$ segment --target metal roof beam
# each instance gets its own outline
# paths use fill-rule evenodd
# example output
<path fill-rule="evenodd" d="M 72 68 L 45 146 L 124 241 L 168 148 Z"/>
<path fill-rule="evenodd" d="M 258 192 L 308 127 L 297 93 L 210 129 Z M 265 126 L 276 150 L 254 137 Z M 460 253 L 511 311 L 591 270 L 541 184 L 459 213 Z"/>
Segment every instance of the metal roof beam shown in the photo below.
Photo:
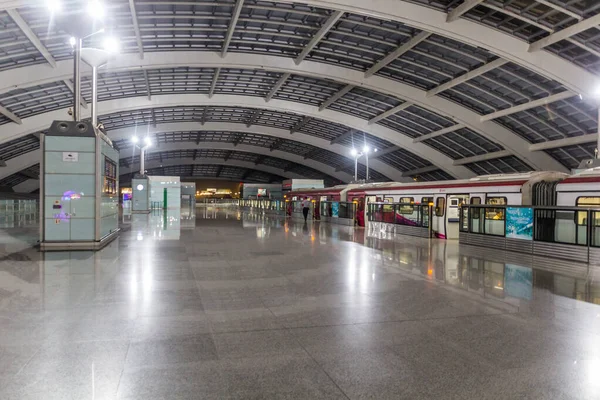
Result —
<path fill-rule="evenodd" d="M 205 124 L 207 120 L 208 110 L 208 106 L 205 106 L 203 109 L 201 118 L 200 122 L 202 126 L 203 125 Z"/>
<path fill-rule="evenodd" d="M 265 99 L 266 102 L 269 102 L 278 90 L 284 85 L 287 80 L 292 75 L 289 73 L 284 73 L 279 79 L 267 95 Z"/>
<path fill-rule="evenodd" d="M 211 85 L 208 96 L 210 99 L 214 95 L 214 91 L 216 87 L 216 85 L 218 81 L 221 69 L 222 68 L 216 68 L 211 84 Z"/>
<path fill-rule="evenodd" d="M 401 111 L 413 105 L 411 102 L 406 101 L 398 106 L 395 107 L 381 114 L 380 114 L 373 118 L 368 121 L 368 124 L 371 125 L 381 120 L 389 117 L 396 114 Z"/>
<path fill-rule="evenodd" d="M 378 158 L 401 149 L 397 146 L 391 146 L 386 148 L 379 150 L 378 148 L 378 151 L 370 154 L 369 156 L 369 160 L 372 160 Z"/>
<path fill-rule="evenodd" d="M 407 42 L 398 47 L 397 49 L 390 53 L 364 73 L 366 78 L 367 78 L 373 75 L 381 69 L 383 68 L 426 39 L 432 34 L 426 31 L 421 31 Z"/>
<path fill-rule="evenodd" d="M 500 150 L 502 151 L 493 152 L 481 155 L 463 158 L 454 160 L 453 165 L 463 165 L 473 163 L 490 160 L 510 156 L 513 154 L 509 151 L 505 150 Z"/>
<path fill-rule="evenodd" d="M 576 94 L 568 90 L 536 100 L 522 104 L 481 116 L 481 122 L 489 121 L 494 119 L 530 109 L 541 106 L 544 106 L 550 103 L 570 98 L 576 95 Z"/>
<path fill-rule="evenodd" d="M 319 111 L 322 111 L 327 108 L 345 95 L 352 90 L 356 86 L 352 85 L 347 85 L 341 89 L 336 93 L 334 94 L 328 99 L 322 103 L 319 107 Z"/>
<path fill-rule="evenodd" d="M 34 179 L 39 179 L 39 174 L 36 174 L 32 172 L 27 169 L 20 171 L 19 174 L 27 178 Z"/>
<path fill-rule="evenodd" d="M 6 11 L 23 33 L 46 60 L 52 67 L 52 68 L 56 68 L 56 61 L 47 49 L 41 42 L 26 22 L 21 16 L 16 9 L 10 9 Z"/>
<path fill-rule="evenodd" d="M 263 155 L 258 155 L 254 162 L 255 165 L 258 165 L 263 163 L 266 157 Z"/>
<path fill-rule="evenodd" d="M 199 96 L 195 94 L 166 94 L 154 96 L 150 102 L 144 97 L 132 97 L 109 100 L 99 102 L 99 115 L 104 116 L 113 113 L 152 108 L 175 107 L 191 106 L 196 107 L 208 106 L 239 107 L 290 113 L 343 125 L 348 129 L 356 129 L 392 143 L 408 150 L 430 162 L 439 166 L 453 176 L 465 178 L 473 176 L 473 172 L 462 168 L 453 166 L 452 161 L 449 157 L 430 147 L 420 143 L 414 144 L 410 138 L 382 125 L 369 126 L 366 120 L 359 117 L 332 110 L 319 111 L 318 107 L 287 100 L 275 99 L 266 104 L 263 98 L 253 96 L 233 95 L 215 95 L 211 100 L 206 96 Z M 47 121 L 63 118 L 67 109 L 59 109 L 30 117 L 24 120 L 23 126 L 4 126 L 0 142 L 4 142 L 16 137 L 42 130 L 47 129 Z M 493 126 L 489 133 L 494 132 Z M 195 128 L 199 128 L 197 122 Z"/>
<path fill-rule="evenodd" d="M 598 137 L 597 133 L 584 135 L 549 141 L 536 143 L 530 145 L 529 150 L 532 151 L 539 151 L 570 146 L 591 143 L 596 142 Z"/>
<path fill-rule="evenodd" d="M 223 46 L 221 53 L 221 57 L 226 57 L 230 43 L 242 9 L 245 0 L 237 0 L 233 11 L 229 27 L 228 28 Z"/>
<path fill-rule="evenodd" d="M 155 129 L 148 126 L 137 126 L 137 131 L 147 131 L 150 136 L 173 132 L 179 132 L 198 131 L 198 137 L 187 142 L 164 143 L 159 147 L 151 147 L 148 152 L 171 150 L 185 150 L 191 148 L 215 149 L 224 150 L 224 149 L 263 154 L 296 162 L 336 177 L 341 180 L 347 180 L 342 176 L 331 175 L 333 171 L 326 170 L 330 165 L 325 163 L 315 164 L 309 164 L 309 162 L 302 162 L 300 155 L 293 152 L 275 149 L 244 143 L 240 140 L 247 134 L 251 134 L 267 138 L 274 138 L 280 142 L 290 141 L 308 145 L 340 156 L 352 163 L 354 162 L 346 146 L 338 145 L 330 145 L 327 140 L 299 132 L 296 139 L 291 139 L 287 130 L 279 128 L 263 126 L 246 127 L 243 123 L 210 122 L 200 128 L 196 122 L 175 122 L 159 124 Z M 369 158 L 369 164 L 372 169 L 393 180 L 398 181 L 402 179 L 401 173 L 388 164 Z M 236 132 L 237 143 L 231 142 L 203 142 L 199 132 Z M 113 141 L 125 140 L 131 137 L 136 128 L 122 128 L 107 132 Z M 126 141 L 125 145 L 131 147 L 131 141 Z M 359 163 L 364 164 L 365 160 L 360 158 Z M 16 158 L 29 158 L 24 155 Z M 0 171 L 0 179 L 3 178 L 1 169 Z"/>
<path fill-rule="evenodd" d="M 448 15 L 445 11 L 405 0 L 381 0 L 369 2 L 366 9 L 364 0 L 303 0 L 303 4 L 318 7 L 328 7 L 362 16 L 398 22 L 477 47 L 482 47 L 501 57 L 538 73 L 550 79 L 554 79 L 568 87 L 572 91 L 586 95 L 592 95 L 595 87 L 600 86 L 600 77 L 564 58 L 551 52 L 543 52 L 529 53 L 521 38 L 495 28 L 464 18 L 451 24 L 445 23 Z M 17 68 L 3 71 L 1 75 L 12 75 L 0 77 L 0 91 L 7 86 L 11 89 L 27 85 L 31 86 L 47 80 L 52 71 L 39 65 Z M 171 57 L 182 57 L 188 53 L 186 65 L 199 64 L 198 59 L 196 52 L 170 52 Z M 31 5 L 29 0 L 0 0 L 0 10 L 6 1 L 12 5 L 4 8 L 15 8 Z M 61 76 L 60 80 L 72 75 L 72 60 L 63 60 L 67 67 L 53 73 Z M 296 4 L 298 0 L 279 0 L 283 4 Z M 140 66 L 138 54 L 130 54 L 136 58 L 136 67 Z M 126 54 L 121 54 L 119 60 L 129 59 Z M 144 58 L 148 58 L 150 53 L 146 53 Z M 58 61 L 57 66 L 64 62 Z M 219 57 L 219 52 L 213 55 Z M 203 55 L 202 60 L 209 54 Z"/>
<path fill-rule="evenodd" d="M 279 72 L 299 73 L 306 76 L 327 78 L 390 96 L 397 96 L 413 103 L 417 106 L 452 117 L 457 123 L 463 123 L 474 131 L 512 151 L 534 168 L 538 170 L 566 171 L 565 167 L 547 154 L 542 152 L 531 153 L 528 149 L 529 143 L 512 131 L 494 122 L 481 122 L 480 115 L 458 104 L 439 96 L 427 98 L 424 91 L 403 83 L 379 76 L 364 78 L 363 72 L 336 65 L 305 60 L 299 68 L 289 59 L 283 57 L 259 54 L 230 53 L 225 59 L 221 59 L 217 53 L 206 53 L 199 62 L 192 62 L 196 57 L 195 52 L 148 52 L 141 63 L 136 54 L 123 56 L 110 65 L 109 71 L 118 71 L 134 65 L 150 68 L 160 65 L 165 68 L 179 66 L 202 67 L 219 65 L 223 67 L 244 65 L 247 69 L 258 69 Z M 372 132 L 377 136 L 382 135 L 393 143 L 407 149 L 437 165 L 445 161 L 448 157 L 440 157 L 440 152 L 429 148 L 414 146 L 411 138 L 394 131 L 393 137 L 390 130 L 380 124 L 368 125 L 366 120 L 358 117 L 340 113 L 330 109 L 319 112 L 304 104 L 274 98 L 265 106 L 264 98 L 257 98 L 260 105 L 255 105 L 250 96 L 238 95 L 218 95 L 221 103 L 237 107 L 246 104 L 253 103 L 252 107 L 291 112 L 304 116 L 325 119 L 332 117 L 331 121 L 366 132 Z M 63 119 L 65 110 L 58 110 L 26 118 L 29 122 L 26 127 L 20 129 L 4 127 L 0 142 L 4 142 L 27 132 L 35 132 L 40 125 L 47 129 L 47 119 L 42 123 L 38 122 L 42 117 L 49 118 L 50 114 Z M 154 94 L 151 103 L 160 108 L 166 103 L 176 106 L 183 105 L 177 102 L 172 103 L 170 99 L 176 97 L 195 107 L 210 105 L 216 105 L 214 99 L 193 94 L 172 95 L 168 94 L 158 96 Z M 150 107 L 147 99 L 140 103 L 134 96 L 122 101 L 122 109 L 145 108 Z M 98 103 L 102 113 L 107 114 L 117 100 L 109 100 Z M 443 169 L 456 176 L 450 160 Z M 0 82 L 4 82 L 5 72 L 0 72 Z M 461 171 L 472 177 L 472 171 Z M 28 66 L 19 69 L 31 72 Z"/>
<path fill-rule="evenodd" d="M 65 79 L 63 82 L 72 93 L 74 92 L 74 88 L 70 80 Z M 88 105 L 83 96 L 82 94 L 80 97 L 80 103 L 83 107 L 87 109 L 88 107 Z"/>
<path fill-rule="evenodd" d="M 508 63 L 508 61 L 501 58 L 496 59 L 496 60 L 489 62 L 462 75 L 428 91 L 427 90 L 426 96 L 430 97 L 444 91 L 461 84 L 469 80 L 486 73 L 490 71 Z"/>
<path fill-rule="evenodd" d="M 140 60 L 144 58 L 143 43 L 142 45 L 141 35 L 138 22 L 136 9 L 134 0 L 129 0 L 130 13 L 132 18 L 132 21 L 137 43 Z"/>
<path fill-rule="evenodd" d="M 340 142 L 344 140 L 349 137 L 353 137 L 351 136 L 355 133 L 355 129 L 351 129 L 346 132 L 336 137 L 330 141 L 330 144 L 335 144 Z"/>
<path fill-rule="evenodd" d="M 20 125 L 22 125 L 22 120 L 16 115 L 4 107 L 2 106 L 0 106 L 0 114 L 4 115 L 5 116 L 14 122 Z"/>
<path fill-rule="evenodd" d="M 420 142 L 439 136 L 464 128 L 465 128 L 465 125 L 461 124 L 457 124 L 452 126 L 435 131 L 415 138 L 413 139 L 413 143 L 417 143 Z"/>
<path fill-rule="evenodd" d="M 282 145 L 284 141 L 281 139 L 277 139 L 269 146 L 269 150 L 272 152 L 276 150 Z"/>
<path fill-rule="evenodd" d="M 221 171 L 222 173 L 223 165 L 219 165 L 217 168 L 216 174 L 215 175 L 217 178 L 220 177 Z"/>
<path fill-rule="evenodd" d="M 412 177 L 414 176 L 439 170 L 439 168 L 433 165 L 416 169 L 402 172 L 402 175 L 406 177 Z"/>
<path fill-rule="evenodd" d="M 569 16 L 573 18 L 578 20 L 582 20 L 583 18 L 582 16 L 567 9 L 551 2 L 546 0 L 536 0 L 536 2 L 547 6 L 553 9 Z"/>
<path fill-rule="evenodd" d="M 156 127 L 156 119 L 154 109 L 151 109 L 151 113 L 152 125 L 154 127 Z"/>
<path fill-rule="evenodd" d="M 540 50 L 545 47 L 569 38 L 582 32 L 600 25 L 600 13 L 590 18 L 584 19 L 577 23 L 543 38 L 531 44 L 528 49 L 529 52 L 535 52 Z"/>
<path fill-rule="evenodd" d="M 308 116 L 305 116 L 305 117 L 290 129 L 290 134 L 292 134 L 296 132 L 299 132 L 312 118 Z"/>
<path fill-rule="evenodd" d="M 246 169 L 246 170 L 240 179 L 240 180 L 245 181 L 253 171 L 254 170 L 248 169 Z"/>
<path fill-rule="evenodd" d="M 149 170 L 162 167 L 196 165 L 212 165 L 216 166 L 220 165 L 246 168 L 252 170 L 256 170 L 276 175 L 290 178 L 305 179 L 309 177 L 296 173 L 285 173 L 282 169 L 262 164 L 256 165 L 252 162 L 237 160 L 229 160 L 226 162 L 221 158 L 199 158 L 193 161 L 191 157 L 184 157 L 186 158 L 172 159 L 167 159 L 162 163 L 157 160 L 153 160 L 146 162 L 146 169 Z M 130 167 L 131 168 L 120 168 L 120 175 L 125 175 L 136 171 Z"/>
<path fill-rule="evenodd" d="M 256 109 L 253 113 L 250 118 L 246 124 L 247 127 L 249 127 L 255 124 L 260 115 L 262 111 L 261 109 Z"/>
<path fill-rule="evenodd" d="M 146 68 L 143 72 L 144 74 L 144 78 L 147 92 L 147 96 L 148 100 L 151 100 L 151 91 L 148 76 L 148 75 Z"/>
<path fill-rule="evenodd" d="M 294 61 L 296 65 L 299 65 L 314 48 L 326 35 L 337 22 L 344 14 L 342 11 L 334 11 L 330 16 L 327 21 L 323 24 L 319 30 L 312 38 L 302 51 Z"/>
<path fill-rule="evenodd" d="M 484 1 L 485 0 L 465 0 L 464 2 L 454 9 L 447 15 L 446 22 L 453 22 L 460 18 L 464 14 Z"/>

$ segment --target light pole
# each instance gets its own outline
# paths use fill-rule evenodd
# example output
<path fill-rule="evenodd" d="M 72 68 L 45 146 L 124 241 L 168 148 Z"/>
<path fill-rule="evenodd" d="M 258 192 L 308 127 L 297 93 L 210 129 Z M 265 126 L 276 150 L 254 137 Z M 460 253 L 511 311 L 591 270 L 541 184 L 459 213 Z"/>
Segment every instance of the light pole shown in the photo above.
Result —
<path fill-rule="evenodd" d="M 105 15 L 105 8 L 102 0 L 88 0 L 86 9 L 80 8 L 64 13 L 63 1 L 59 0 L 46 0 L 47 6 L 51 14 L 51 18 L 56 17 L 57 25 L 67 32 L 73 35 L 69 41 L 73 48 L 73 111 L 72 115 L 75 122 L 81 120 L 81 73 L 82 43 L 84 39 L 105 30 L 104 29 L 88 35 L 85 34 L 94 30 L 95 21 L 101 21 Z"/>
<path fill-rule="evenodd" d="M 140 154 L 140 174 L 142 177 L 145 173 L 145 153 L 148 148 L 152 146 L 152 142 L 150 138 L 145 136 L 144 141 L 145 145 L 142 147 L 140 147 L 141 153 Z M 131 140 L 134 145 L 134 148 L 140 146 L 136 146 L 139 141 L 139 140 L 137 136 L 133 136 Z"/>
<path fill-rule="evenodd" d="M 351 151 L 351 153 L 355 160 L 355 165 L 354 180 L 355 182 L 358 181 L 358 170 L 357 172 L 358 166 L 358 159 L 360 156 L 360 155 L 356 149 L 354 147 Z"/>
<path fill-rule="evenodd" d="M 86 63 L 92 67 L 92 90 L 91 121 L 93 126 L 97 127 L 98 123 L 97 118 L 97 72 L 99 68 L 107 63 L 111 57 L 118 52 L 119 46 L 118 41 L 113 38 L 107 38 L 104 42 L 104 49 L 90 48 L 84 48 L 79 50 L 81 57 Z M 77 102 L 75 103 L 78 105 L 81 103 Z M 81 38 L 79 42 L 81 45 Z"/>
<path fill-rule="evenodd" d="M 355 166 L 354 181 L 358 183 L 358 160 L 361 156 L 365 155 L 365 160 L 366 172 L 365 181 L 368 182 L 369 180 L 369 163 L 368 156 L 371 151 L 370 146 L 365 145 L 362 152 L 359 153 L 355 148 L 351 148 L 351 154 L 355 160 Z M 376 152 L 379 150 L 375 148 L 372 152 Z"/>

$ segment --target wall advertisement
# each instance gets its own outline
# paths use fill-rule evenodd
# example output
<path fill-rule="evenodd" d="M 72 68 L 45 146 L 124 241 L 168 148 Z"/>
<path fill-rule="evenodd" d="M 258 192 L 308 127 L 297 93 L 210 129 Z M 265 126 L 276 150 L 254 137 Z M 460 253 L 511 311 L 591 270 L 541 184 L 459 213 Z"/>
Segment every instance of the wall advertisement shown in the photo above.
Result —
<path fill-rule="evenodd" d="M 333 202 L 332 205 L 332 217 L 337 218 L 339 217 L 339 202 Z"/>
<path fill-rule="evenodd" d="M 533 240 L 533 209 L 524 207 L 506 207 L 506 237 L 510 238 L 528 240 Z"/>

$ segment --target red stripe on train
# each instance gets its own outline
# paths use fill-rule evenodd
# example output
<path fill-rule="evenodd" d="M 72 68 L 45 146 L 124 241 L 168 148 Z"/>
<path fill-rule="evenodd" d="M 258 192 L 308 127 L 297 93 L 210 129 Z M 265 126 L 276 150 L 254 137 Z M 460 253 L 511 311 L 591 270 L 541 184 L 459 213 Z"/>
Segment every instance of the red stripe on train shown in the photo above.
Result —
<path fill-rule="evenodd" d="M 489 186 L 520 186 L 527 182 L 526 180 L 521 180 L 523 181 L 499 182 L 488 181 L 484 182 L 463 183 L 439 185 L 426 185 L 404 186 L 380 188 L 364 189 L 353 189 L 349 190 L 348 194 L 359 195 L 363 195 L 369 192 L 378 192 L 394 190 L 405 190 L 434 189 L 457 188 L 482 187 Z"/>

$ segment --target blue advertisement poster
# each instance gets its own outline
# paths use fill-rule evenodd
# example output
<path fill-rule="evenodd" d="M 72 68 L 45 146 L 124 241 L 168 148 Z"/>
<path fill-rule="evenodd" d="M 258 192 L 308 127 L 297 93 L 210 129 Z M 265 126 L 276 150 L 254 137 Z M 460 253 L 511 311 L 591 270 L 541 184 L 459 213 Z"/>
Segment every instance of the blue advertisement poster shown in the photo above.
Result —
<path fill-rule="evenodd" d="M 339 217 L 339 203 L 337 202 L 333 202 L 332 205 L 332 217 L 337 218 Z"/>
<path fill-rule="evenodd" d="M 511 264 L 505 264 L 505 295 L 508 296 L 528 300 L 532 300 L 532 286 L 533 276 L 531 268 L 524 267 Z"/>
<path fill-rule="evenodd" d="M 506 237 L 518 239 L 533 240 L 533 208 L 528 208 L 506 207 Z"/>

